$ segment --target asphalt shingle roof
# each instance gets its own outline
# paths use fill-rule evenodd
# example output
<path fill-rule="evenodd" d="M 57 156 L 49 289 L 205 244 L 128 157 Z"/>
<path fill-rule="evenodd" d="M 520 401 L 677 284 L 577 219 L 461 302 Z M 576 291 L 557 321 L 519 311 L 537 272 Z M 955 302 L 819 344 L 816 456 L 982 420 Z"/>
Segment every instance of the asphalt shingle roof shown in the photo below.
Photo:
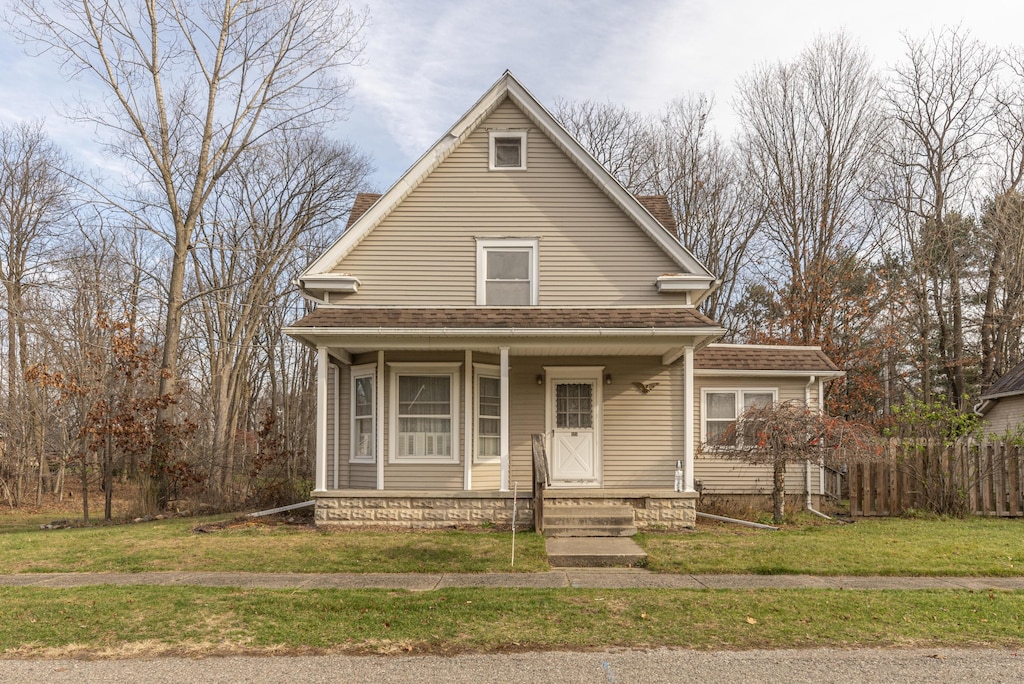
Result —
<path fill-rule="evenodd" d="M 994 395 L 1003 395 L 1011 393 L 1024 393 L 1024 360 L 1012 368 L 1000 378 L 981 395 L 982 400 Z"/>
<path fill-rule="evenodd" d="M 487 307 L 406 308 L 396 307 L 319 307 L 292 325 L 298 328 L 420 328 L 429 329 L 448 328 L 485 329 L 489 328 L 546 329 L 626 329 L 718 327 L 717 323 L 694 309 L 666 307 L 606 308 Z"/>
<path fill-rule="evenodd" d="M 840 370 L 822 350 L 803 347 L 791 347 L 731 346 L 709 345 L 696 353 L 694 359 L 694 368 L 699 369 L 755 371 L 766 370 L 836 371 Z"/>

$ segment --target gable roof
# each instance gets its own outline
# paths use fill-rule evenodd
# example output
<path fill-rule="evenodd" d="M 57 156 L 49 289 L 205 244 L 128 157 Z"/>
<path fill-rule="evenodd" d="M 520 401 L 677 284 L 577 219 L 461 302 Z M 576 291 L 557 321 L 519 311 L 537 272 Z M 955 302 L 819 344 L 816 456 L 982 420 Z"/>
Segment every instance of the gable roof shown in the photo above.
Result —
<path fill-rule="evenodd" d="M 568 132 L 510 72 L 506 71 L 490 89 L 388 190 L 354 219 L 350 218 L 349 225 L 341 237 L 300 275 L 299 280 L 328 273 L 378 225 L 435 169 L 505 100 L 509 99 L 518 107 L 679 266 L 682 272 L 697 280 L 706 281 L 705 287 L 711 287 L 716 277 L 686 249 L 648 207 L 630 193 L 588 152 Z"/>
<path fill-rule="evenodd" d="M 844 372 L 818 347 L 759 345 L 710 344 L 694 353 L 694 372 L 705 375 L 717 375 L 740 374 L 751 377 L 764 374 L 775 375 L 814 375 L 825 378 L 843 376 Z"/>
<path fill-rule="evenodd" d="M 1012 368 L 1002 376 L 980 396 L 981 401 L 984 402 L 1008 396 L 1020 394 L 1024 394 L 1024 360 Z"/>

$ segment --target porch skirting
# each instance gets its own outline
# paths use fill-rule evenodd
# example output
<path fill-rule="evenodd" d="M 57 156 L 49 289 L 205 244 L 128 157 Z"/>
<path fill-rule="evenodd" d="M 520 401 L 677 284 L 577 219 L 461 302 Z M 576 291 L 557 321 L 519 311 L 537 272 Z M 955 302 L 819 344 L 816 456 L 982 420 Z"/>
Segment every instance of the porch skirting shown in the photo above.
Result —
<path fill-rule="evenodd" d="M 513 498 L 512 492 L 490 491 L 386 491 L 364 490 L 333 490 L 316 492 L 315 521 L 317 525 L 353 528 L 366 527 L 389 527 L 409 529 L 446 529 L 458 527 L 495 525 L 508 526 L 512 524 Z M 626 504 L 633 508 L 635 525 L 638 529 L 679 530 L 695 527 L 697 493 L 596 490 L 549 490 L 545 492 L 545 507 Z M 519 529 L 532 528 L 533 519 L 531 492 L 520 492 L 516 507 L 516 524 Z"/>

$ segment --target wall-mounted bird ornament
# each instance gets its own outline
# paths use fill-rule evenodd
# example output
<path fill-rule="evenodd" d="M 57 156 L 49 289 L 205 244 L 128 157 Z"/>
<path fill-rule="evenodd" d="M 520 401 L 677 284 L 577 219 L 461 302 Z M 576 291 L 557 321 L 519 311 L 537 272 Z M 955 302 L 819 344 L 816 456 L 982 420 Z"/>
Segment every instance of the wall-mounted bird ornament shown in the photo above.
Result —
<path fill-rule="evenodd" d="M 641 393 L 645 395 L 650 393 L 654 388 L 658 386 L 659 382 L 648 383 L 636 382 L 632 382 L 633 386 L 637 388 Z"/>

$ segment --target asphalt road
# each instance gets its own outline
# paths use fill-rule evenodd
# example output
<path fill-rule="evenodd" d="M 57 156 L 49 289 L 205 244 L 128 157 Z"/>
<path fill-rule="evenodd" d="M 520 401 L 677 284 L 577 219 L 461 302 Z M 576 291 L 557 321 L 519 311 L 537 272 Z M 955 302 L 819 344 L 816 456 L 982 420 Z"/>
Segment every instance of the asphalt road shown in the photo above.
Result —
<path fill-rule="evenodd" d="M 65 660 L 0 660 L 0 682 L 44 682 L 48 684 L 85 684 L 95 682 L 171 683 L 188 682 L 220 683 L 239 682 L 307 684 L 344 682 L 478 684 L 486 682 L 532 682 L 617 684 L 671 682 L 713 682 L 874 683 L 934 683 L 980 681 L 990 684 L 1024 682 L 1024 651 L 944 649 L 833 649 L 701 652 L 666 649 L 587 652 L 553 652 L 489 655 L 433 656 L 373 656 L 231 657 L 196 659 L 173 658 L 87 661 Z"/>

